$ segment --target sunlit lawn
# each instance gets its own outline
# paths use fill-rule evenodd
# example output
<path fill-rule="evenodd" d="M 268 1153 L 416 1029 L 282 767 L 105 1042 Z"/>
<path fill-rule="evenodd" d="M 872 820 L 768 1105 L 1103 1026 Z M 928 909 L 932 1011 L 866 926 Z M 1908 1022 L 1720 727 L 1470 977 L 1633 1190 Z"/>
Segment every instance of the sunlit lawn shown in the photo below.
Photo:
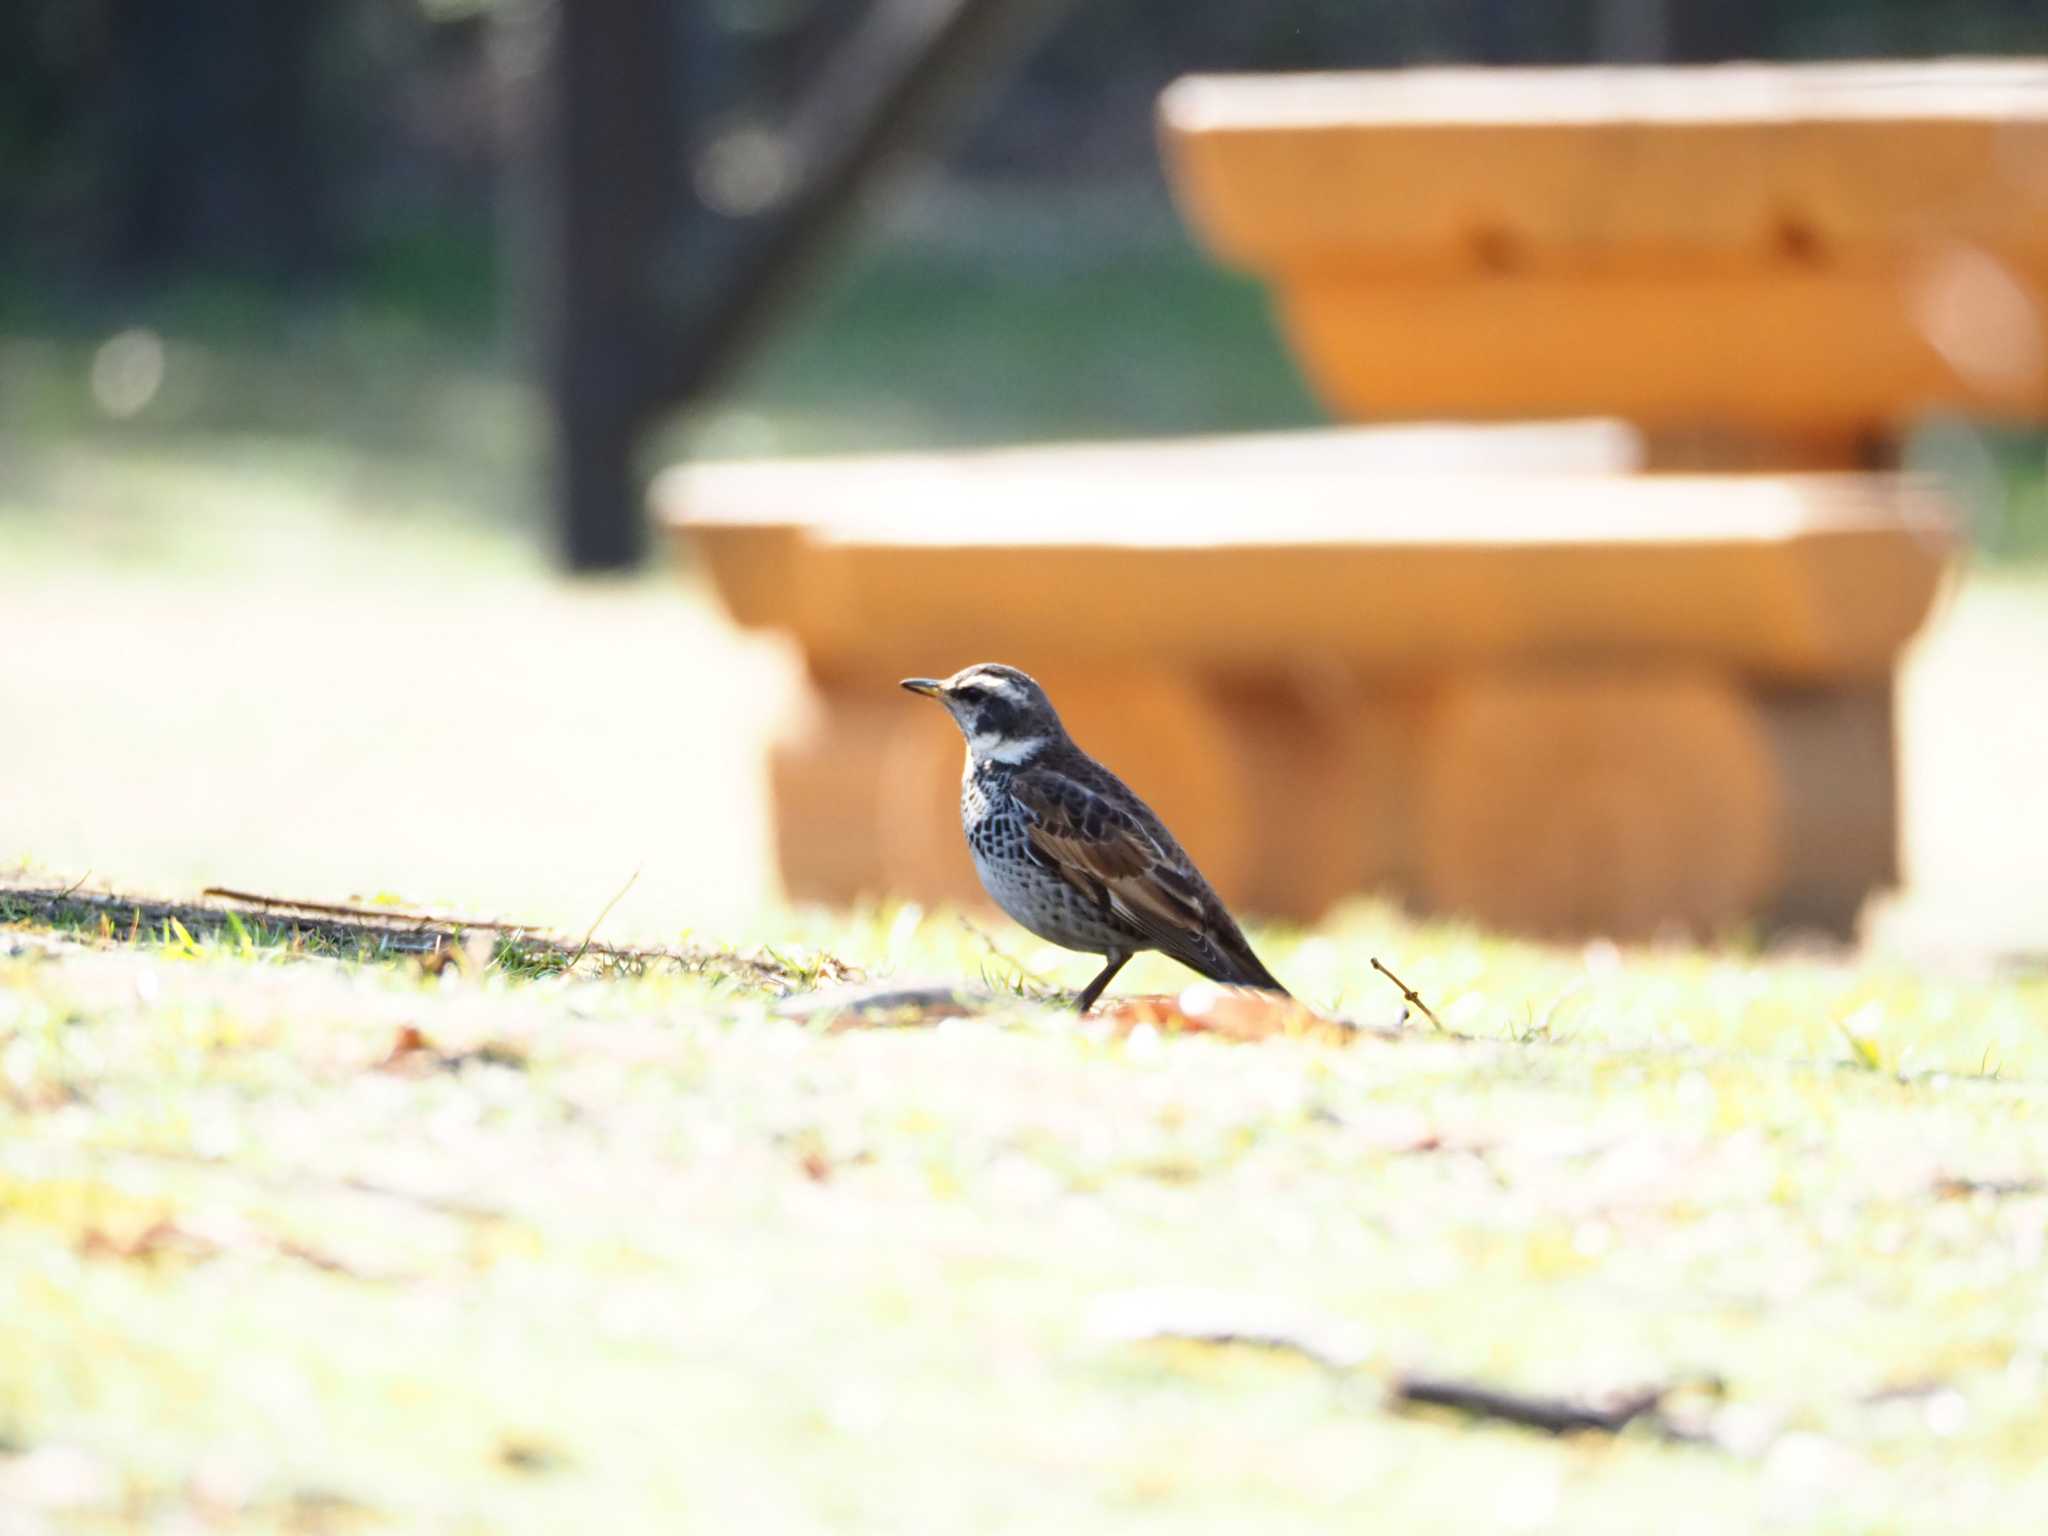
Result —
<path fill-rule="evenodd" d="M 224 1528 L 575 1529 L 1267 1529 L 1385 1522 L 1404 1528 L 2036 1530 L 2048 1515 L 2041 1268 L 2048 1225 L 2048 983 L 1956 983 L 1881 966 L 1527 949 L 1360 909 L 1313 936 L 1268 935 L 1275 966 L 1304 992 L 1383 1025 L 1398 1011 L 1366 957 L 1390 955 L 1460 1034 L 1245 1044 L 1144 1032 L 1123 1040 L 1026 1001 L 925 1029 L 834 1031 L 775 1015 L 778 986 L 713 978 L 595 979 L 309 958 L 238 941 L 0 930 L 0 1431 L 0 1492 L 111 1529 L 194 1516 Z M 1567 1398 L 1713 1378 L 1688 1409 L 1707 1443 L 1671 1444 L 1651 1428 L 1574 1441 L 1388 1411 L 1389 1382 L 1417 1368 Z M 1013 980 L 1004 962 L 946 914 L 890 910 L 783 924 L 771 935 L 798 988 L 820 945 L 875 974 Z M 1337 1370 L 1276 1348 L 1174 1338 L 1176 1330 L 1343 1342 Z"/>

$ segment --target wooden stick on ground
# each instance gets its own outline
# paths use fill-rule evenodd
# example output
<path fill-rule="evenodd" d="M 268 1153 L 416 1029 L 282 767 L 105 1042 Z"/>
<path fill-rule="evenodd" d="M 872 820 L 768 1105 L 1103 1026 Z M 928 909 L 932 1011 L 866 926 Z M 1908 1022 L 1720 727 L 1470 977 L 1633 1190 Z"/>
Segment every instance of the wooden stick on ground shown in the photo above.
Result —
<path fill-rule="evenodd" d="M 260 907 L 298 911 L 330 916 L 389 923 L 409 923 L 428 926 L 472 928 L 512 932 L 537 932 L 536 924 L 478 919 L 454 915 L 421 913 L 401 910 L 360 907 L 254 893 L 225 887 L 213 886 L 201 891 L 202 899 L 229 900 Z"/>
<path fill-rule="evenodd" d="M 1390 981 L 1400 992 L 1407 1003 L 1421 1012 L 1439 1033 L 1449 1033 L 1441 1021 L 1420 996 L 1376 957 L 1372 957 L 1370 961 L 1372 967 Z"/>

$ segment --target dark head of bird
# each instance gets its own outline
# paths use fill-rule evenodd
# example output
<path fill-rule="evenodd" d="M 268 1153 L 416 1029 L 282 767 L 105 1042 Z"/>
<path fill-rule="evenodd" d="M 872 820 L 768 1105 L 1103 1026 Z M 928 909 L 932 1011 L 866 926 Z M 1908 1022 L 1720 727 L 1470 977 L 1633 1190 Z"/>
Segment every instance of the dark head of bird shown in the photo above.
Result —
<path fill-rule="evenodd" d="M 1026 761 L 1047 743 L 1064 739 L 1065 731 L 1043 688 L 1028 674 L 1003 664 L 985 663 L 968 667 L 945 679 L 911 678 L 902 681 L 904 689 L 936 699 L 947 709 L 967 741 L 970 753 L 975 759 L 1014 764 Z"/>

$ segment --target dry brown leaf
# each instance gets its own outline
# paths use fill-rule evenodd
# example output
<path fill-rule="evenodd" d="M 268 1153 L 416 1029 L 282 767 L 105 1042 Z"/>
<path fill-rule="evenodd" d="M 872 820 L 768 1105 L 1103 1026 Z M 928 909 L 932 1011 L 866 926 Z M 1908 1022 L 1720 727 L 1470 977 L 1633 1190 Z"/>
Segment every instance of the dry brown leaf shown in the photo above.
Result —
<path fill-rule="evenodd" d="M 373 1070 L 418 1077 L 442 1070 L 455 1070 L 471 1064 L 504 1066 L 524 1071 L 528 1058 L 519 1047 L 500 1041 L 488 1041 L 464 1050 L 449 1050 L 437 1045 L 415 1026 L 408 1024 L 397 1029 L 386 1055 L 373 1064 Z"/>
<path fill-rule="evenodd" d="M 89 1229 L 79 1239 L 79 1251 L 86 1256 L 150 1261 L 162 1257 L 174 1257 L 196 1262 L 212 1258 L 221 1251 L 221 1245 L 206 1237 L 182 1227 L 167 1217 L 155 1221 L 135 1233 L 124 1236 L 110 1233 L 100 1228 Z"/>
<path fill-rule="evenodd" d="M 398 1029 L 386 1054 L 375 1065 L 375 1071 L 415 1073 L 431 1069 L 440 1063 L 438 1054 L 422 1031 L 416 1025 L 406 1024 Z"/>
<path fill-rule="evenodd" d="M 805 1176 L 814 1182 L 827 1182 L 833 1174 L 833 1164 L 823 1138 L 815 1129 L 806 1129 L 795 1136 L 793 1149 L 796 1153 L 798 1164 Z"/>
<path fill-rule="evenodd" d="M 1257 1042 L 1276 1038 L 1311 1039 L 1332 1043 L 1349 1043 L 1359 1032 L 1351 1022 L 1322 1014 L 1296 999 L 1260 990 L 1202 982 L 1183 989 L 1180 993 L 1127 997 L 1098 1008 L 1090 1017 L 1124 1036 L 1144 1026 L 1166 1033 L 1203 1033 L 1238 1042 Z"/>

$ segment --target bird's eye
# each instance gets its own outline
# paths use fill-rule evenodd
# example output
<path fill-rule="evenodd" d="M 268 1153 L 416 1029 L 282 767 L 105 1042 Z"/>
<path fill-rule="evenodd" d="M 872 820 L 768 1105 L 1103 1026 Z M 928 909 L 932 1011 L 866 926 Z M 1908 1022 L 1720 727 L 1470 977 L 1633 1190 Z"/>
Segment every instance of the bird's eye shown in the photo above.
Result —
<path fill-rule="evenodd" d="M 978 703 L 986 700 L 988 696 L 987 690 L 979 685 L 964 685 L 953 689 L 953 697 L 971 703 Z"/>

